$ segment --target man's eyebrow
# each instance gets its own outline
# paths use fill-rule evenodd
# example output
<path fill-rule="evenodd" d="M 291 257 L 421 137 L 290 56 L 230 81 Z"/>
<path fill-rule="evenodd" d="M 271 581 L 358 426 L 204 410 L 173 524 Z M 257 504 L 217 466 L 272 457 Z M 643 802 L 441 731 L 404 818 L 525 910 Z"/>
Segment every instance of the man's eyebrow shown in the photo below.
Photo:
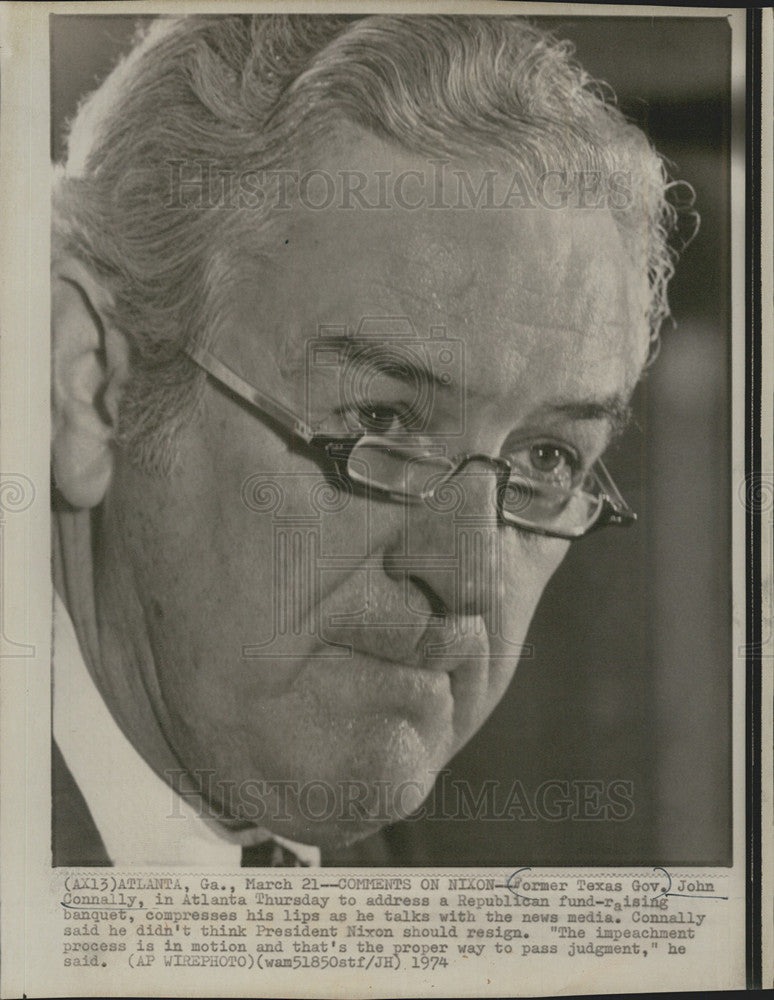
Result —
<path fill-rule="evenodd" d="M 410 349 L 421 343 L 420 339 L 413 337 L 365 337 L 354 334 L 321 335 L 314 340 L 318 352 L 317 358 L 323 361 L 326 350 L 331 352 L 331 364 L 336 352 L 340 352 L 336 363 L 342 368 L 351 363 L 369 365 L 399 381 L 413 384 L 424 379 L 444 390 L 456 389 L 454 381 L 436 373 L 415 356 L 415 350 L 411 350 L 411 356 L 406 355 L 405 364 L 397 367 L 392 359 L 384 353 L 385 344 L 396 344 L 395 360 L 400 360 L 400 346 L 406 346 Z M 540 406 L 536 415 L 560 415 L 576 421 L 605 421 L 609 424 L 613 438 L 620 436 L 631 421 L 632 410 L 626 396 L 615 394 L 602 399 L 554 400 Z M 475 394 L 465 389 L 465 395 L 469 397 Z"/>
<path fill-rule="evenodd" d="M 603 399 L 573 400 L 564 401 L 559 400 L 546 404 L 541 410 L 566 416 L 573 420 L 584 421 L 599 421 L 604 420 L 609 423 L 614 437 L 621 435 L 631 421 L 632 410 L 625 396 L 614 395 Z"/>
<path fill-rule="evenodd" d="M 331 351 L 331 363 L 336 352 L 344 352 L 337 363 L 342 367 L 352 364 L 369 366 L 397 380 L 408 384 L 431 383 L 439 388 L 447 391 L 455 388 L 454 382 L 447 377 L 436 373 L 417 357 L 417 347 L 421 350 L 422 342 L 421 338 L 396 336 L 383 338 L 352 335 L 326 335 L 315 339 L 315 358 L 323 362 L 327 351 Z M 385 345 L 394 346 L 394 352 L 385 353 Z M 401 347 L 407 348 L 406 354 L 402 357 Z M 312 367 L 316 366 L 313 359 Z"/>

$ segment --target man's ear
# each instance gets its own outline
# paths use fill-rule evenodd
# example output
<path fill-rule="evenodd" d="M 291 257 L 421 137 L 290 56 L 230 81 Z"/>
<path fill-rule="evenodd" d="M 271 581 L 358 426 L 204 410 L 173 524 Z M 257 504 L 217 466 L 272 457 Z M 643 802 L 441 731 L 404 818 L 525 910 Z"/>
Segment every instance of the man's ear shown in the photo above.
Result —
<path fill-rule="evenodd" d="M 67 501 L 75 507 L 93 507 L 102 501 L 111 477 L 113 464 L 113 441 L 117 425 L 120 398 L 129 373 L 128 348 L 125 338 L 106 321 L 110 297 L 83 265 L 73 258 L 59 262 L 52 274 L 52 452 L 54 482 Z"/>

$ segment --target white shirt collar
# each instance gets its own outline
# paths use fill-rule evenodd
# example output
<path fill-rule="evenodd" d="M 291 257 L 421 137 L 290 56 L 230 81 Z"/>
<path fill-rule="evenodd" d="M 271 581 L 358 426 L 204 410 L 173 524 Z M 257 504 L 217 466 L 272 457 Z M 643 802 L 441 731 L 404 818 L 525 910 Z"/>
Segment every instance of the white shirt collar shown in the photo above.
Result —
<path fill-rule="evenodd" d="M 196 811 L 149 767 L 113 719 L 84 662 L 72 622 L 59 596 L 54 594 L 53 662 L 54 686 L 53 733 L 66 763 L 87 804 L 114 866 L 175 866 L 240 868 L 241 846 L 205 822 Z M 271 836 L 294 852 L 304 863 L 320 866 L 320 849 Z"/>

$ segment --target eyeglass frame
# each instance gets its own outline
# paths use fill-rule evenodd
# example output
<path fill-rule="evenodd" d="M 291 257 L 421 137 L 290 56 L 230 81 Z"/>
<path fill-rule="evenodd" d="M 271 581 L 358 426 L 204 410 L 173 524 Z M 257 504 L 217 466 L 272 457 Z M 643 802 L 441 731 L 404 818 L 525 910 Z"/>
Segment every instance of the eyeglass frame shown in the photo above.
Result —
<path fill-rule="evenodd" d="M 520 522 L 506 520 L 502 513 L 502 492 L 500 485 L 511 481 L 513 466 L 505 459 L 481 453 L 462 453 L 450 459 L 454 466 L 428 495 L 405 493 L 354 480 L 347 467 L 350 454 L 361 440 L 369 435 L 367 430 L 338 434 L 325 434 L 304 421 L 278 400 L 247 382 L 204 346 L 195 343 L 183 349 L 186 356 L 218 384 L 255 410 L 259 416 L 270 419 L 286 432 L 316 451 L 323 452 L 334 465 L 340 478 L 357 487 L 367 486 L 399 502 L 432 498 L 434 492 L 472 461 L 483 461 L 495 467 L 498 477 L 497 517 L 506 526 L 543 536 L 575 541 L 602 527 L 628 527 L 637 521 L 637 514 L 626 504 L 601 459 L 597 460 L 589 471 L 600 488 L 599 498 L 601 502 L 596 518 L 579 533 L 571 534 Z M 522 476 L 523 480 L 528 483 L 528 477 Z"/>

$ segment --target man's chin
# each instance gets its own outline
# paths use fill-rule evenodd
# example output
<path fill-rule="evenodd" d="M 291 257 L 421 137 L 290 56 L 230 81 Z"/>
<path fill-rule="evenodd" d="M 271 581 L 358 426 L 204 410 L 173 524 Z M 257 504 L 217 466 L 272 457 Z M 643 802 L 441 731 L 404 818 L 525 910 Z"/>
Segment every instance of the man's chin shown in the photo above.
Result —
<path fill-rule="evenodd" d="M 330 782 L 317 779 L 293 785 L 292 794 L 286 796 L 279 812 L 270 804 L 259 824 L 277 835 L 299 842 L 317 846 L 324 850 L 340 850 L 373 835 L 385 826 L 401 821 L 415 813 L 431 793 L 437 775 L 435 771 L 413 772 L 411 777 L 394 774 L 366 782 L 355 778 L 340 778 Z"/>
<path fill-rule="evenodd" d="M 359 815 L 353 810 L 345 810 L 344 814 L 330 819 L 311 821 L 303 819 L 297 824 L 293 824 L 294 831 L 290 839 L 317 846 L 324 850 L 338 850 L 346 848 L 376 834 L 386 826 L 402 821 L 417 811 L 430 793 L 433 782 L 429 782 L 423 792 L 418 791 L 419 783 L 398 791 L 401 801 L 383 806 L 373 814 L 365 816 Z"/>
<path fill-rule="evenodd" d="M 211 761 L 201 774 L 207 775 L 205 799 L 212 804 L 221 803 L 230 828 L 260 827 L 291 840 L 335 850 L 372 835 L 384 826 L 403 820 L 416 811 L 431 793 L 438 774 L 458 747 L 448 717 L 409 719 L 394 711 L 351 719 L 321 731 L 319 725 L 296 731 L 296 738 L 282 742 L 276 721 L 270 735 L 253 753 L 237 761 L 226 753 Z M 231 749 L 243 750 L 251 744 L 246 738 L 231 745 Z M 263 727 L 264 737 L 270 727 Z"/>

